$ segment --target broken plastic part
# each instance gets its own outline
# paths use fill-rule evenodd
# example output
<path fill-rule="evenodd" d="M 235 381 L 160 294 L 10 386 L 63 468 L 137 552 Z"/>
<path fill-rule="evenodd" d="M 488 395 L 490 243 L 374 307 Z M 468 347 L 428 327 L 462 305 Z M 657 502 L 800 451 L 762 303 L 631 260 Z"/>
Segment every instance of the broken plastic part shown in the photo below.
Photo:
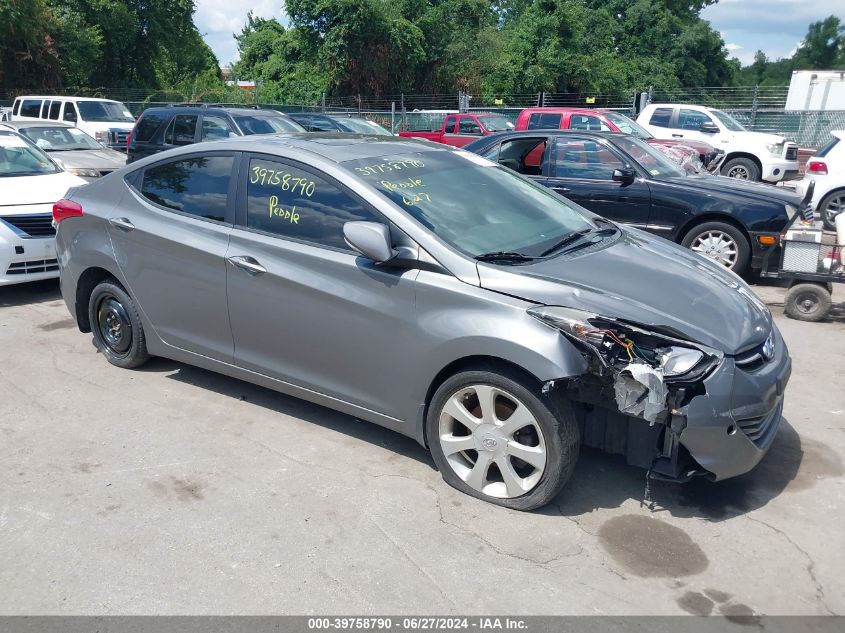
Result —
<path fill-rule="evenodd" d="M 556 380 L 551 380 L 546 382 L 542 385 L 541 392 L 541 393 L 546 394 L 547 394 L 554 388 Z"/>
<path fill-rule="evenodd" d="M 614 381 L 614 388 L 617 405 L 620 411 L 625 414 L 643 418 L 653 425 L 658 415 L 666 410 L 667 404 L 668 391 L 663 381 L 663 371 L 659 368 L 654 368 L 642 362 L 633 362 L 626 365 L 619 373 Z"/>

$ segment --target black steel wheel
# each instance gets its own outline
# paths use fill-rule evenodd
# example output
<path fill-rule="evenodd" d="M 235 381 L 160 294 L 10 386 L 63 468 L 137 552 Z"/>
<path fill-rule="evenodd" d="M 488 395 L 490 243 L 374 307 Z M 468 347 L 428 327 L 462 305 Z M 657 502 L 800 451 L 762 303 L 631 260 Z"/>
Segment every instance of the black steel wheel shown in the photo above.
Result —
<path fill-rule="evenodd" d="M 111 364 L 124 368 L 133 368 L 141 365 L 149 359 L 143 328 L 136 304 L 116 280 L 106 280 L 97 285 L 92 292 L 89 302 L 89 316 L 95 345 Z"/>

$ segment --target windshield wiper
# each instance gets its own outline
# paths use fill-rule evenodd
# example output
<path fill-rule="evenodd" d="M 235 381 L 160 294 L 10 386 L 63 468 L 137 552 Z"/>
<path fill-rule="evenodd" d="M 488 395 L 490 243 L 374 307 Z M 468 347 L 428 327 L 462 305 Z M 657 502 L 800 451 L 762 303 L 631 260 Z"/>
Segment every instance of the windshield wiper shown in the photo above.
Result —
<path fill-rule="evenodd" d="M 509 251 L 497 251 L 495 252 L 485 253 L 475 256 L 475 259 L 479 261 L 492 261 L 515 262 L 526 262 L 536 260 L 536 257 L 529 256 L 522 253 Z"/>
<path fill-rule="evenodd" d="M 549 248 L 541 253 L 541 256 L 546 256 L 578 240 L 595 230 L 593 227 L 587 227 L 589 228 L 582 229 L 569 233 Z"/>

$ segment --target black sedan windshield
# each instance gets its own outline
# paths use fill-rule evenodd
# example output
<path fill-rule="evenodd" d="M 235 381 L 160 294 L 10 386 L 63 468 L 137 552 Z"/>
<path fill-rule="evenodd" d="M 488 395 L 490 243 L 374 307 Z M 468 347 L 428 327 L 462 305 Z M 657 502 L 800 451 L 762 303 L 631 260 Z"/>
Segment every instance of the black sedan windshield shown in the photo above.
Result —
<path fill-rule="evenodd" d="M 687 176 L 687 172 L 676 162 L 661 152 L 651 147 L 648 143 L 632 137 L 617 136 L 613 139 L 614 143 L 626 152 L 655 178 Z"/>
<path fill-rule="evenodd" d="M 443 240 L 474 258 L 495 252 L 536 257 L 541 256 L 567 236 L 577 232 L 594 230 L 595 226 L 583 211 L 545 188 L 534 184 L 479 156 L 463 151 L 434 151 L 345 162 L 344 166 L 377 189 Z"/>

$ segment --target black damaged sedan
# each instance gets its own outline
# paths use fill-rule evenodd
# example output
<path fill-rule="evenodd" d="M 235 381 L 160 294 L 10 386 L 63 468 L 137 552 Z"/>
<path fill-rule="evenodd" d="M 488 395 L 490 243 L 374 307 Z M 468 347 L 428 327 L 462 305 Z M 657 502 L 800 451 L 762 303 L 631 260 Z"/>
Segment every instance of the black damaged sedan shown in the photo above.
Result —
<path fill-rule="evenodd" d="M 738 273 L 761 266 L 764 248 L 776 243 L 789 218 L 800 209 L 801 199 L 797 194 L 777 187 L 706 174 L 687 174 L 679 165 L 643 141 L 621 133 L 537 130 L 504 133 L 483 137 L 464 148 L 529 177 L 596 213 L 614 221 L 643 229 L 671 240 L 715 260 Z"/>

